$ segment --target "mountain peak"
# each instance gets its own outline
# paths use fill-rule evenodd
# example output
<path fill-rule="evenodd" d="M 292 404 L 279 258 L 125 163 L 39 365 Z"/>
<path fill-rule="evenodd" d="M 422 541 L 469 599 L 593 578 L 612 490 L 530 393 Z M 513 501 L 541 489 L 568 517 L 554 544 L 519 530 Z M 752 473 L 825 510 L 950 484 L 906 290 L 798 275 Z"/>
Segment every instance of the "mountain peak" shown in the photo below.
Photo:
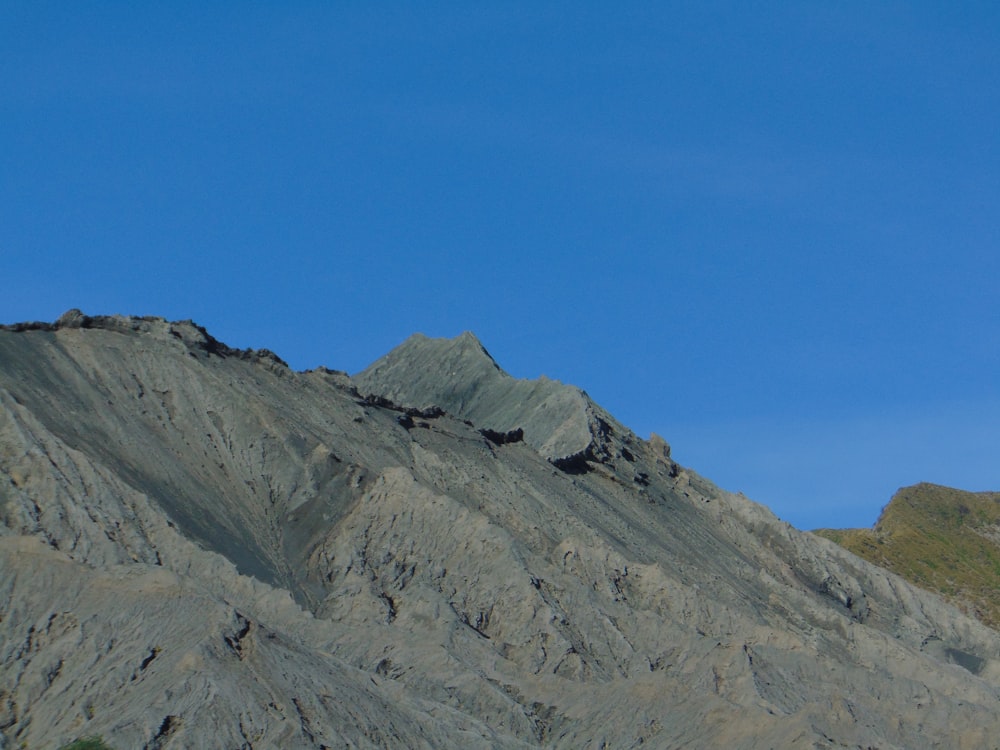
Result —
<path fill-rule="evenodd" d="M 500 367 L 473 333 L 467 331 L 454 338 L 432 338 L 420 333 L 414 334 L 356 376 L 359 388 L 411 406 L 440 406 L 458 413 L 466 395 L 470 397 L 487 383 L 510 377 Z M 464 389 L 470 392 L 464 395 L 460 392 Z"/>
<path fill-rule="evenodd" d="M 434 359 L 441 359 L 451 366 L 464 370 L 470 370 L 469 375 L 475 375 L 481 371 L 496 371 L 506 375 L 475 334 L 468 330 L 452 338 L 440 338 L 430 337 L 422 333 L 416 333 L 412 335 L 382 359 L 368 368 L 374 367 L 385 360 L 405 358 L 413 364 L 428 362 Z"/>
<path fill-rule="evenodd" d="M 473 333 L 467 331 L 452 339 L 433 339 L 417 333 L 353 378 L 360 390 L 404 405 L 423 408 L 437 406 L 458 417 L 468 419 L 479 427 L 504 432 L 520 429 L 524 430 L 524 440 L 557 465 L 567 464 L 582 468 L 584 461 L 609 453 L 607 442 L 613 432 L 627 432 L 578 388 L 543 377 L 536 380 L 515 379 L 504 371 Z"/>

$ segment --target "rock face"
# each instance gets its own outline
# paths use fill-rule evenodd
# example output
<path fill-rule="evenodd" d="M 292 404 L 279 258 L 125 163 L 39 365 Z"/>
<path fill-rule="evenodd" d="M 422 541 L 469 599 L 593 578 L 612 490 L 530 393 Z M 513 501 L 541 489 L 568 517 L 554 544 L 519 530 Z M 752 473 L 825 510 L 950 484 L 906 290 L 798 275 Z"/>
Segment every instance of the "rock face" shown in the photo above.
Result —
<path fill-rule="evenodd" d="M 0 747 L 45 748 L 97 734 L 114 748 L 433 747 L 683 748 L 996 747 L 1000 736 L 1000 635 L 934 596 L 816 536 L 796 531 L 756 504 L 723 491 L 672 461 L 665 441 L 641 441 L 574 387 L 507 377 L 470 333 L 449 341 L 415 337 L 355 378 L 324 369 L 296 374 L 272 353 L 229 349 L 192 323 L 149 318 L 90 318 L 74 312 L 54 324 L 19 324 L 0 332 Z"/>
<path fill-rule="evenodd" d="M 525 440 L 544 457 L 557 464 L 584 469 L 586 459 L 597 461 L 611 456 L 608 440 L 612 418 L 589 399 L 583 390 L 544 378 L 536 381 L 518 380 L 503 371 L 473 334 L 466 332 L 453 340 L 431 339 L 418 333 L 355 377 L 359 390 L 380 395 L 398 403 L 439 407 L 489 429 L 505 432 L 521 429 Z"/>

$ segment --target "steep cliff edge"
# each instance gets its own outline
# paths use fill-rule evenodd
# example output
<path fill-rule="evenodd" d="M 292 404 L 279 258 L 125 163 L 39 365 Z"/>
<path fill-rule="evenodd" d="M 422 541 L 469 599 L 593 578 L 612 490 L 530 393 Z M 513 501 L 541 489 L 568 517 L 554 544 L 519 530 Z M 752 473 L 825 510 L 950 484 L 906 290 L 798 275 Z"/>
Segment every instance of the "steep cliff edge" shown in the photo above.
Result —
<path fill-rule="evenodd" d="M 101 734 L 114 747 L 335 747 L 630 747 L 988 747 L 1000 731 L 1000 636 L 947 604 L 828 542 L 784 525 L 762 507 L 726 492 L 671 461 L 664 443 L 641 441 L 573 387 L 507 377 L 470 334 L 451 341 L 416 338 L 356 378 L 328 370 L 293 373 L 273 353 L 231 350 L 188 321 L 71 315 L 58 324 L 28 324 L 0 332 L 0 745 L 50 748 L 78 736 Z"/>

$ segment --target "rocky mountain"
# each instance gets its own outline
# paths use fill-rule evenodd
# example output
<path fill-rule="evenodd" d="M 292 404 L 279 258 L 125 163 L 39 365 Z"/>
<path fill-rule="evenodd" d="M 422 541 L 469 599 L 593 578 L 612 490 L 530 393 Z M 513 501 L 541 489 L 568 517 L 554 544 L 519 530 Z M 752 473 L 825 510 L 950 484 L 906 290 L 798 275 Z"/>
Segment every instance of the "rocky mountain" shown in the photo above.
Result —
<path fill-rule="evenodd" d="M 923 483 L 900 489 L 893 497 L 872 529 L 822 529 L 815 532 L 838 543 L 863 558 L 894 572 L 918 586 L 938 593 L 970 615 L 995 628 L 1000 627 L 1000 492 L 969 492 L 937 485 Z"/>
<path fill-rule="evenodd" d="M 295 373 L 270 351 L 232 350 L 193 323 L 117 316 L 91 318 L 73 310 L 56 322 L 4 326 L 0 343 L 0 748 L 52 748 L 83 736 L 101 736 L 113 748 L 629 748 L 998 747 L 1000 734 L 1000 635 L 941 599 L 827 541 L 792 528 L 743 496 L 730 494 L 672 460 L 665 441 L 639 439 L 577 389 L 551 381 L 520 381 L 504 373 L 471 334 L 444 341 L 415 337 L 356 377 L 325 369 Z"/>

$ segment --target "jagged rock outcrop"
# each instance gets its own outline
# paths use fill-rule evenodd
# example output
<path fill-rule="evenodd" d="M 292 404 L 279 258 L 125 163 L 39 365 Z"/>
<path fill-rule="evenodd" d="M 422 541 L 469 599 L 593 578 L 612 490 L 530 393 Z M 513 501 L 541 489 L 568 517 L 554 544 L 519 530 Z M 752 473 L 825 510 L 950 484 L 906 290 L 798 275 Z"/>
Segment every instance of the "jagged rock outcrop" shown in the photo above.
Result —
<path fill-rule="evenodd" d="M 0 337 L 0 746 L 55 747 L 78 736 L 101 735 L 114 747 L 632 747 L 992 747 L 1000 733 L 1000 635 L 939 600 L 825 540 L 796 531 L 747 499 L 724 492 L 671 460 L 665 441 L 641 441 L 573 387 L 516 380 L 503 373 L 470 334 L 448 342 L 417 337 L 355 379 L 325 368 L 296 374 L 270 355 L 229 349 L 190 322 L 72 315 L 55 324 L 8 326 Z"/>
<path fill-rule="evenodd" d="M 588 461 L 599 463 L 613 457 L 616 451 L 609 434 L 610 416 L 578 388 L 545 378 L 533 381 L 515 379 L 503 371 L 473 334 L 465 332 L 453 340 L 429 338 L 416 334 L 355 377 L 358 388 L 367 393 L 380 395 L 395 402 L 419 405 L 435 405 L 493 431 L 504 433 L 521 429 L 526 441 L 543 456 L 562 468 L 580 473 L 587 470 Z"/>

